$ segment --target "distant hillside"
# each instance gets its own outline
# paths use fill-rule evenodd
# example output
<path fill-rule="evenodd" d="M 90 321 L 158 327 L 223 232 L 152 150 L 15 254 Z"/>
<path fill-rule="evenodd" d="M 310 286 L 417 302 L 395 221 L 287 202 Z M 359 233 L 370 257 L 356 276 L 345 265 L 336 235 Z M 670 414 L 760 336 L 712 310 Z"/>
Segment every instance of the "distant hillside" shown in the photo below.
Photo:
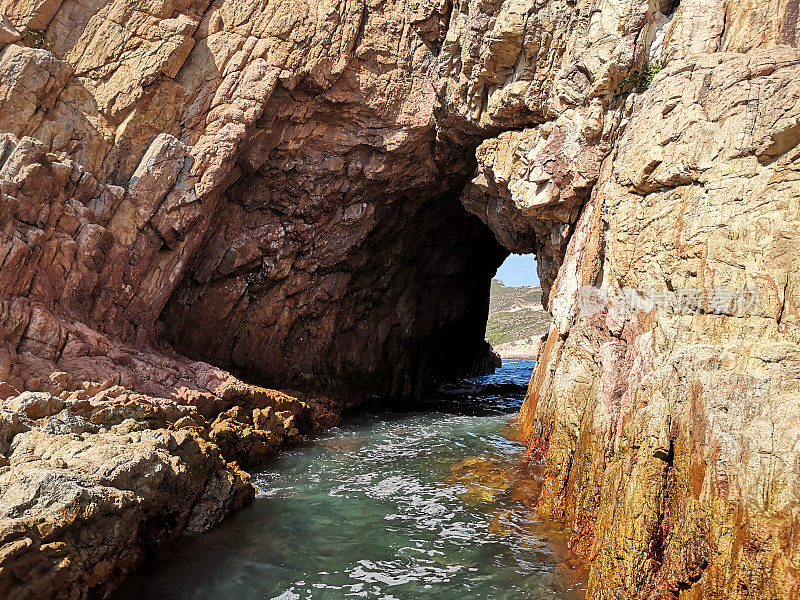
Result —
<path fill-rule="evenodd" d="M 507 287 L 500 280 L 493 279 L 491 285 L 490 309 L 487 324 L 487 338 L 502 358 L 513 358 L 534 357 L 538 348 L 539 339 L 549 328 L 550 316 L 542 307 L 541 302 L 542 292 L 540 287 Z"/>

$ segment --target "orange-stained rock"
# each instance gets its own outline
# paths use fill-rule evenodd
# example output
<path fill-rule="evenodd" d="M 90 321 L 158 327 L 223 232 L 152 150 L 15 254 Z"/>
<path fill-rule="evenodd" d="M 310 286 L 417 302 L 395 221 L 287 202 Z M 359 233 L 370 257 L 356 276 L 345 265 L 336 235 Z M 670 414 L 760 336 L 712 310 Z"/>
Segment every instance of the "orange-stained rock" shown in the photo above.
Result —
<path fill-rule="evenodd" d="M 572 546 L 591 560 L 590 598 L 619 598 L 622 589 L 632 598 L 787 599 L 800 595 L 800 547 L 797 542 L 800 473 L 798 466 L 800 398 L 797 393 L 800 342 L 794 306 L 798 181 L 800 51 L 781 47 L 742 53 L 716 53 L 672 61 L 633 105 L 630 121 L 603 169 L 590 204 L 583 211 L 549 300 L 555 318 L 523 410 L 529 444 L 543 457 L 545 474 L 540 500 L 541 510 L 567 522 L 572 530 Z M 594 286 L 593 297 L 580 294 L 578 282 Z M 591 241 L 603 231 L 603 244 Z"/>

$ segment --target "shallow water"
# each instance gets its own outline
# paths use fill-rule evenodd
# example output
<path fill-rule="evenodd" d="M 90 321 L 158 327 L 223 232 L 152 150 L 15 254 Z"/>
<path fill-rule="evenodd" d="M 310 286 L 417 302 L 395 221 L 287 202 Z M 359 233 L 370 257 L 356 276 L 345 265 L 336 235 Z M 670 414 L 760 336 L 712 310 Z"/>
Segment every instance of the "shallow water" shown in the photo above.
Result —
<path fill-rule="evenodd" d="M 207 535 L 183 539 L 160 552 L 114 596 L 118 600 L 249 599 L 316 600 L 355 598 L 392 600 L 431 599 L 437 600 L 508 599 L 566 600 L 581 597 L 580 574 L 568 567 L 559 530 L 537 519 L 530 505 L 530 478 L 520 470 L 522 447 L 506 438 L 506 424 L 519 407 L 524 391 L 506 383 L 526 385 L 534 362 L 509 360 L 497 374 L 453 384 L 411 413 L 363 411 L 346 418 L 342 426 L 287 452 L 252 477 L 259 490 L 256 502 Z"/>

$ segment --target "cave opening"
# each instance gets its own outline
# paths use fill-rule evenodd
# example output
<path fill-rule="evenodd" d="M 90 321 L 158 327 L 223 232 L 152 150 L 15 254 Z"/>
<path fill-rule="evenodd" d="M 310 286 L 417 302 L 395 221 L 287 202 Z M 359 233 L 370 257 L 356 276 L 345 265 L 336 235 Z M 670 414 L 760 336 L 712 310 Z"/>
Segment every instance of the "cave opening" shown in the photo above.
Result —
<path fill-rule="evenodd" d="M 225 189 L 203 241 L 160 315 L 164 338 L 179 352 L 231 371 L 247 381 L 270 388 L 317 391 L 358 402 L 373 395 L 386 398 L 419 397 L 442 381 L 485 373 L 498 362 L 485 337 L 492 277 L 513 248 L 475 208 L 476 149 L 483 136 L 440 129 L 429 118 L 403 125 L 389 137 L 384 130 L 387 116 L 355 104 L 350 108 L 299 86 L 289 93 L 278 87 L 266 112 L 238 159 L 236 177 Z M 313 132 L 288 116 L 302 109 L 305 119 L 320 124 Z"/>
<path fill-rule="evenodd" d="M 510 253 L 480 218 L 467 211 L 461 201 L 463 183 L 428 197 L 407 192 L 392 198 L 373 198 L 305 213 L 305 227 L 287 227 L 286 214 L 264 204 L 263 180 L 253 176 L 229 189 L 227 207 L 218 214 L 202 253 L 207 258 L 196 265 L 172 297 L 161 317 L 168 338 L 178 351 L 229 369 L 250 381 L 271 387 L 325 391 L 357 402 L 373 395 L 386 398 L 419 397 L 443 381 L 487 373 L 498 363 L 485 337 L 492 278 Z M 249 232 L 243 244 L 231 243 L 228 228 Z"/>
<path fill-rule="evenodd" d="M 493 369 L 497 360 L 484 336 L 488 310 L 491 278 L 508 254 L 482 220 L 464 210 L 458 190 L 445 192 L 402 219 L 401 229 L 387 219 L 387 225 L 374 230 L 366 241 L 364 255 L 357 253 L 353 259 L 353 287 L 356 292 L 346 297 L 341 314 L 344 327 L 332 344 L 327 363 L 339 366 L 325 375 L 331 383 L 369 395 L 378 395 L 386 398 L 419 397 L 442 381 L 481 374 Z M 375 358 L 374 367 L 365 378 L 364 359 Z"/>
<path fill-rule="evenodd" d="M 543 306 L 543 293 L 539 278 L 535 254 L 521 254 L 511 253 L 498 270 L 491 282 L 490 305 L 486 329 L 486 338 L 501 359 L 536 359 L 542 338 L 549 328 L 550 316 Z"/>

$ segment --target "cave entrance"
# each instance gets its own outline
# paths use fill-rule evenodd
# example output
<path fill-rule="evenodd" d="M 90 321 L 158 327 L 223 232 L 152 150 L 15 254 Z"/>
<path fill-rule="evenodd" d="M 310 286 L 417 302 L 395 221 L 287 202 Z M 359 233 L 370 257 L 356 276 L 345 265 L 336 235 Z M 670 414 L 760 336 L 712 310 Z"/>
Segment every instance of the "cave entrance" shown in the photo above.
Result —
<path fill-rule="evenodd" d="M 463 182 L 436 194 L 411 189 L 395 197 L 373 193 L 360 195 L 343 207 L 337 203 L 318 205 L 286 203 L 291 217 L 275 210 L 274 181 L 253 175 L 228 190 L 226 205 L 211 227 L 212 234 L 199 254 L 215 259 L 200 262 L 174 293 L 161 317 L 169 340 L 179 352 L 229 369 L 251 381 L 267 387 L 317 390 L 358 401 L 374 395 L 386 398 L 419 397 L 443 381 L 488 373 L 497 363 L 485 336 L 491 279 L 510 252 L 479 217 L 467 211 L 461 201 Z M 232 244 L 229 229 L 246 231 Z"/>
<path fill-rule="evenodd" d="M 543 335 L 548 332 L 550 318 L 542 304 L 542 288 L 538 277 L 536 260 L 534 254 L 510 254 L 500 267 L 491 282 L 489 311 L 486 328 L 486 337 L 497 354 L 503 359 L 536 359 Z"/>

